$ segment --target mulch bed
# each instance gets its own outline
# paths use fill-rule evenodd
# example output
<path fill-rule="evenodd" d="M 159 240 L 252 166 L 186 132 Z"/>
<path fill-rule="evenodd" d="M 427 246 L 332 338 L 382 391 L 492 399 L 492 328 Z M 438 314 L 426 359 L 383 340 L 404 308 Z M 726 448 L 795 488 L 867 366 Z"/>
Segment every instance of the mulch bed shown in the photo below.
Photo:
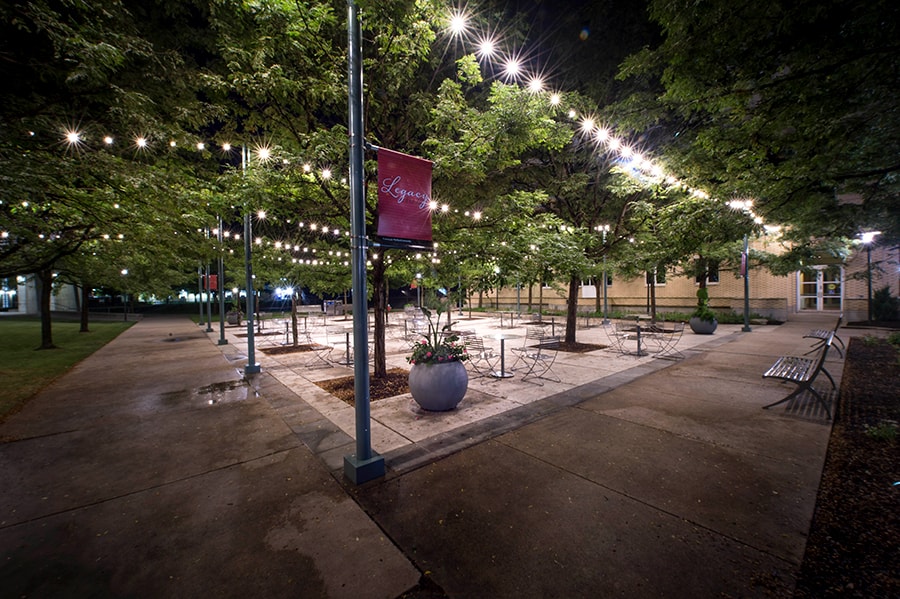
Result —
<path fill-rule="evenodd" d="M 387 376 L 381 379 L 370 375 L 370 401 L 375 401 L 404 394 L 409 392 L 408 381 L 409 372 L 402 368 L 387 369 Z M 318 386 L 351 406 L 355 406 L 354 377 L 353 375 L 315 382 Z"/>
<path fill-rule="evenodd" d="M 571 343 L 561 342 L 559 346 L 559 351 L 562 351 L 570 353 L 585 353 L 606 348 L 608 346 L 600 344 L 584 343 L 575 341 Z"/>
<path fill-rule="evenodd" d="M 831 435 L 812 524 L 795 596 L 806 599 L 834 597 L 900 598 L 900 483 L 900 397 L 900 350 L 885 342 L 853 337 L 849 341 L 842 379 L 838 414 Z"/>
<path fill-rule="evenodd" d="M 305 344 L 300 344 L 296 345 L 288 345 L 275 347 L 263 348 L 258 349 L 263 353 L 269 355 L 283 355 L 287 354 L 312 351 L 315 349 L 323 348 L 324 346 Z"/>

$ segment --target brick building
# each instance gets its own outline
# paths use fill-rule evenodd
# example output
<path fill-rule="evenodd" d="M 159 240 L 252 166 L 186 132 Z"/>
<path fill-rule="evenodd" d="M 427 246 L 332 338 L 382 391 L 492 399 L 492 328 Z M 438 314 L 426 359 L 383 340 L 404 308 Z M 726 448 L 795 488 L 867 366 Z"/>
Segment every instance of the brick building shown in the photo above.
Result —
<path fill-rule="evenodd" d="M 763 268 L 751 268 L 749 275 L 749 304 L 751 313 L 782 321 L 790 319 L 790 315 L 803 311 L 843 312 L 846 321 L 865 320 L 868 312 L 867 251 L 860 246 L 844 264 L 837 260 L 823 260 L 806 271 L 798 271 L 786 276 L 776 276 Z M 692 279 L 667 273 L 664 277 L 658 275 L 655 287 L 657 312 L 690 312 L 695 308 L 698 283 Z M 650 303 L 648 284 L 643 277 L 627 280 L 612 275 L 608 278 L 607 301 L 609 312 L 648 312 Z M 715 311 L 744 313 L 744 280 L 733 270 L 722 269 L 712 273 L 708 286 L 710 305 Z M 893 296 L 900 296 L 900 251 L 896 248 L 872 247 L 871 254 L 873 292 L 888 285 Z M 528 311 L 529 289 L 507 288 L 484 298 L 484 302 L 506 309 Z M 539 300 L 545 310 L 565 311 L 565 292 L 549 287 L 531 289 L 532 311 L 537 311 Z M 579 291 L 579 312 L 602 312 L 602 285 L 583 283 Z M 760 250 L 773 251 L 760 239 L 755 247 Z"/>

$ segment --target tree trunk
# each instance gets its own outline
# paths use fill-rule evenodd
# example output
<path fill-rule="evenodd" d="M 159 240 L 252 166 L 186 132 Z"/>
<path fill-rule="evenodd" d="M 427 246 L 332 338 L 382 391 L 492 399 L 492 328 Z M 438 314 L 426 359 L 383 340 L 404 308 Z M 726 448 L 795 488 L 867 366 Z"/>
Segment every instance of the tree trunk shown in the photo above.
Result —
<path fill-rule="evenodd" d="M 528 291 L 528 300 L 527 298 L 528 306 L 527 310 L 530 314 L 531 313 L 533 308 L 533 286 L 530 282 L 529 284 Z"/>
<path fill-rule="evenodd" d="M 567 316 L 565 332 L 565 343 L 575 343 L 576 339 L 577 315 L 578 291 L 579 284 L 581 280 L 579 276 L 574 275 L 570 276 L 567 304 Z"/>
<path fill-rule="evenodd" d="M 595 290 L 595 313 L 600 314 L 602 313 L 602 283 L 596 276 L 593 279 Z"/>
<path fill-rule="evenodd" d="M 373 333 L 374 356 L 373 377 L 383 379 L 387 377 L 386 366 L 386 349 L 385 345 L 386 327 L 386 306 L 387 284 L 385 274 L 386 258 L 382 252 L 381 258 L 373 261 L 372 275 L 373 295 L 374 326 Z M 367 315 L 363 314 L 364 320 L 367 327 Z"/>
<path fill-rule="evenodd" d="M 542 279 L 539 283 L 539 289 L 538 308 L 538 312 L 539 316 L 542 315 L 543 305 L 543 291 L 544 285 Z"/>
<path fill-rule="evenodd" d="M 89 307 L 90 287 L 86 282 L 82 281 L 81 290 L 80 321 L 80 332 L 89 332 Z"/>
<path fill-rule="evenodd" d="M 52 290 L 52 272 L 50 268 L 46 268 L 38 271 L 36 275 L 39 288 L 39 307 L 41 322 L 41 345 L 38 349 L 55 349 L 52 339 L 52 329 L 50 307 L 50 302 Z"/>

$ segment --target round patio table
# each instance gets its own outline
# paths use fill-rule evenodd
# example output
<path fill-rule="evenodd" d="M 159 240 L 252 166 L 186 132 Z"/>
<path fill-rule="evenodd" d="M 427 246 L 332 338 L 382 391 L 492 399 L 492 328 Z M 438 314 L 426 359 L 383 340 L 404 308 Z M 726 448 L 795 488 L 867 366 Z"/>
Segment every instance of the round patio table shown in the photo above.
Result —
<path fill-rule="evenodd" d="M 505 333 L 501 332 L 490 336 L 500 341 L 500 369 L 496 371 L 491 372 L 491 376 L 498 378 L 510 378 L 514 376 L 512 370 L 506 370 L 505 365 L 505 340 L 510 339 L 519 339 L 523 336 L 519 334 Z"/>

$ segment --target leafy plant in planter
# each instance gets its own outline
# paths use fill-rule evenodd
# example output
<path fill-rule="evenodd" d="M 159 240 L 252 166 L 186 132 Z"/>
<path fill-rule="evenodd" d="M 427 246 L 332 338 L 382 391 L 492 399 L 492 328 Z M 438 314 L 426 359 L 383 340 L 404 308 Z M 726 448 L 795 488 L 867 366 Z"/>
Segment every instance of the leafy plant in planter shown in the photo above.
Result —
<path fill-rule="evenodd" d="M 422 333 L 423 339 L 419 340 L 414 344 L 411 355 L 407 357 L 407 362 L 414 365 L 419 364 L 435 364 L 466 360 L 468 357 L 464 343 L 458 343 L 459 337 L 455 334 L 444 335 L 445 331 L 449 330 L 450 324 L 438 329 L 442 311 L 437 311 L 438 326 L 432 320 L 431 311 L 424 307 L 421 309 L 428 322 L 428 333 Z"/>
<path fill-rule="evenodd" d="M 698 306 L 691 314 L 689 324 L 693 332 L 699 334 L 712 334 L 717 327 L 717 322 L 716 315 L 709 307 L 709 297 L 707 287 L 702 287 L 697 290 Z"/>
<path fill-rule="evenodd" d="M 468 384 L 468 374 L 462 362 L 468 358 L 465 345 L 459 342 L 458 336 L 452 333 L 443 334 L 449 330 L 450 324 L 439 329 L 441 310 L 437 311 L 437 325 L 433 322 L 430 310 L 421 308 L 428 321 L 428 333 L 422 333 L 423 339 L 416 342 L 407 361 L 412 365 L 409 376 L 409 388 L 414 400 L 424 409 L 430 411 L 447 411 L 455 408 L 465 395 Z"/>
<path fill-rule="evenodd" d="M 243 315 L 241 311 L 235 307 L 236 306 L 231 305 L 226 313 L 226 317 L 228 324 L 236 325 L 240 326 Z"/>

